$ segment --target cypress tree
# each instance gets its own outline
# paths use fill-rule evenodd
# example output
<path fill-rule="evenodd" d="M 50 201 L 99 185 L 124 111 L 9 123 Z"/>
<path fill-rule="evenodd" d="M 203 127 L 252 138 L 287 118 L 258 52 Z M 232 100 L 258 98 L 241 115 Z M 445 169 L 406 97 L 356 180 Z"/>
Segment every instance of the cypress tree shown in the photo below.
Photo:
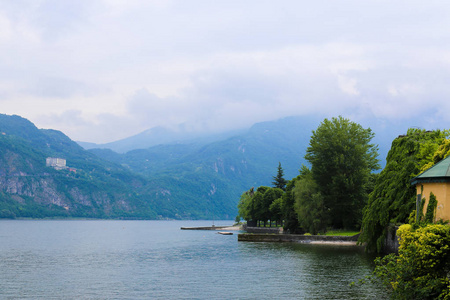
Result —
<path fill-rule="evenodd" d="M 284 172 L 281 166 L 281 165 L 280 161 L 279 163 L 276 176 L 273 176 L 273 180 L 274 180 L 272 183 L 275 188 L 279 188 L 285 191 L 287 181 L 284 178 Z"/>

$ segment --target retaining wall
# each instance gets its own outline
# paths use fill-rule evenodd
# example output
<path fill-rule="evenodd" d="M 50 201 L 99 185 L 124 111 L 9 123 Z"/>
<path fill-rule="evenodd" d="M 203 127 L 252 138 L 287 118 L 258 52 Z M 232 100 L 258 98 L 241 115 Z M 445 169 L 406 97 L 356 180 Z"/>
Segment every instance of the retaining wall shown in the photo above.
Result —
<path fill-rule="evenodd" d="M 344 243 L 346 242 L 350 244 L 356 245 L 359 235 L 351 236 L 332 236 L 310 235 L 284 234 L 252 234 L 249 233 L 245 234 L 238 234 L 238 241 L 257 242 L 289 242 L 312 243 Z"/>

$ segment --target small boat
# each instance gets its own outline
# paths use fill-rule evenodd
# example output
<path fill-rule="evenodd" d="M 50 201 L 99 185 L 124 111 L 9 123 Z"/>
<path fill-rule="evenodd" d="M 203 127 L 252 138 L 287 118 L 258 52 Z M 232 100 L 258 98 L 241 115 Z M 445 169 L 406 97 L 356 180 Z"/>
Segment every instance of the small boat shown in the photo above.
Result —
<path fill-rule="evenodd" d="M 218 234 L 227 235 L 233 235 L 233 233 L 231 232 L 218 232 Z"/>

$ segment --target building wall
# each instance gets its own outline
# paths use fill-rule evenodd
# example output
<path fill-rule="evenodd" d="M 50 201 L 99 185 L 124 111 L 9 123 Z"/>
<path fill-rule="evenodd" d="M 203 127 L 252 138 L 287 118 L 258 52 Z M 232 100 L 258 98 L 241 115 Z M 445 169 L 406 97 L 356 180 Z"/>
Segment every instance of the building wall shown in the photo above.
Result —
<path fill-rule="evenodd" d="M 437 206 L 435 220 L 443 220 L 450 221 L 450 183 L 424 183 L 416 186 L 417 194 L 420 194 L 423 186 L 422 197 L 426 199 L 426 201 L 423 210 L 423 212 L 425 215 L 431 191 L 436 196 Z"/>
<path fill-rule="evenodd" d="M 46 160 L 46 166 L 50 167 L 54 167 L 56 169 L 65 169 L 66 167 L 66 160 L 61 158 L 56 158 L 48 157 Z"/>
<path fill-rule="evenodd" d="M 387 232 L 384 245 L 382 251 L 382 252 L 386 254 L 393 253 L 398 253 L 399 244 L 399 240 L 397 235 L 397 231 L 399 227 L 391 224 L 392 225 L 388 226 L 386 230 Z"/>

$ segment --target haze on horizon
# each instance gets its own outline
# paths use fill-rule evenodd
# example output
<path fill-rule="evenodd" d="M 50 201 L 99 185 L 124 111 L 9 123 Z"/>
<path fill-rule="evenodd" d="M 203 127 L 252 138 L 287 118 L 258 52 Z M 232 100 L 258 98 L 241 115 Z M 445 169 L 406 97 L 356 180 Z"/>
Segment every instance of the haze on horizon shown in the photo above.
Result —
<path fill-rule="evenodd" d="M 103 143 L 127 137 L 156 126 L 177 128 L 180 124 L 189 131 L 216 132 L 247 127 L 254 123 L 294 115 L 315 115 L 323 117 L 342 115 L 365 125 L 384 124 L 388 129 L 392 123 L 402 127 L 450 128 L 450 18 L 450 4 L 444 1 L 373 1 L 339 0 L 334 1 L 254 0 L 240 1 L 172 0 L 135 1 L 101 0 L 17 0 L 1 2 L 0 7 L 0 113 L 20 115 L 35 123 L 38 127 L 61 130 L 74 140 Z"/>

